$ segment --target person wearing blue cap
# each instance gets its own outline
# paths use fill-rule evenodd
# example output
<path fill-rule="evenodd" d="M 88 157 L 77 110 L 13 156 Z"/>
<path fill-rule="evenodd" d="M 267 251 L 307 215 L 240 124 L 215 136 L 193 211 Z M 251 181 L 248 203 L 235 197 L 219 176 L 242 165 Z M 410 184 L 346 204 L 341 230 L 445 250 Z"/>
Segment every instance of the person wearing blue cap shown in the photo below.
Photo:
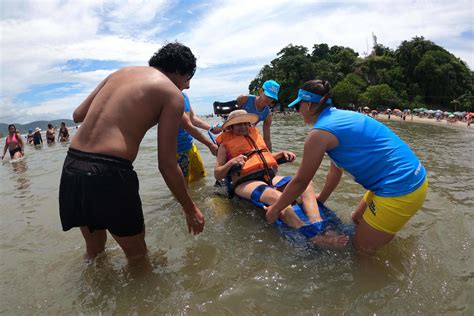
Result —
<path fill-rule="evenodd" d="M 33 138 L 34 134 L 33 133 L 33 129 L 31 128 L 29 128 L 28 133 L 26 137 L 27 143 L 28 144 L 32 145 L 33 143 Z"/>
<path fill-rule="evenodd" d="M 266 80 L 258 91 L 260 92 L 258 96 L 250 95 L 240 95 L 237 99 L 237 104 L 241 110 L 243 109 L 250 113 L 256 114 L 259 118 L 256 124 L 261 121 L 263 121 L 263 138 L 269 150 L 272 151 L 271 135 L 270 130 L 272 122 L 272 115 L 269 107 L 277 103 L 280 86 L 275 80 Z"/>
<path fill-rule="evenodd" d="M 296 99 L 288 107 L 295 107 L 302 115 L 305 123 L 314 126 L 305 142 L 302 161 L 295 177 L 287 186 L 277 202 L 267 209 L 266 217 L 269 222 L 274 222 L 282 210 L 302 192 L 318 170 L 325 153 L 331 158 L 331 165 L 323 188 L 317 199 L 324 203 L 337 186 L 344 171 L 367 190 L 355 211 L 352 212 L 352 219 L 357 225 L 353 243 L 356 250 L 365 253 L 372 253 L 392 240 L 395 235 L 404 225 L 422 206 L 428 190 L 428 183 L 425 169 L 408 145 L 387 127 L 371 117 L 355 112 L 336 109 L 330 96 L 330 82 L 319 80 L 312 80 L 305 83 L 299 91 Z"/>

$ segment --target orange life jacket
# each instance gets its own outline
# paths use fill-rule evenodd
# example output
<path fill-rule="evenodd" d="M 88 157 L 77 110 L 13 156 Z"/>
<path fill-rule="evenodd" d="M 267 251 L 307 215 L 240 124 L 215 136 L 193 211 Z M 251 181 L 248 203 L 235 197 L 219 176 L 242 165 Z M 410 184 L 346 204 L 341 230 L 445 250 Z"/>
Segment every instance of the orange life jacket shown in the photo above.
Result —
<path fill-rule="evenodd" d="M 260 133 L 257 128 L 252 126 L 253 127 L 249 127 L 249 133 L 245 136 L 236 135 L 230 131 L 226 131 L 217 137 L 217 143 L 220 145 L 224 145 L 231 160 L 241 154 L 245 155 L 247 159 L 240 172 L 242 176 L 264 169 L 269 169 L 277 166 L 278 164 L 274 157 L 268 149 Z"/>

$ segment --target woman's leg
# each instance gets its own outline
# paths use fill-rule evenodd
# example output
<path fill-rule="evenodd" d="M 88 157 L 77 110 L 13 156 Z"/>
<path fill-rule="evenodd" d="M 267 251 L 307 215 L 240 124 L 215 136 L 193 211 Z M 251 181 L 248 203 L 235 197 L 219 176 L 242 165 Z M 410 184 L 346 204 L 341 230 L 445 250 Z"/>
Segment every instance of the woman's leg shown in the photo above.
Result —
<path fill-rule="evenodd" d="M 284 223 L 293 228 L 299 228 L 305 224 L 299 219 L 291 206 L 290 205 L 280 213 L 280 218 Z M 262 185 L 266 185 L 266 183 L 262 181 L 249 181 L 241 184 L 235 189 L 235 193 L 239 196 L 246 199 L 251 199 L 251 194 L 258 186 Z M 274 204 L 282 193 L 273 188 L 269 187 L 263 193 L 260 198 L 260 201 L 268 205 Z M 280 180 L 276 177 L 275 177 L 274 182 Z"/>
<path fill-rule="evenodd" d="M 12 158 L 13 159 L 18 159 L 22 157 L 23 157 L 23 154 L 20 148 L 18 151 L 16 151 Z"/>
<path fill-rule="evenodd" d="M 359 224 L 364 212 L 367 207 L 367 201 L 366 203 L 364 199 L 362 199 L 359 204 L 357 208 L 351 213 L 351 217 L 354 223 L 357 225 Z"/>
<path fill-rule="evenodd" d="M 316 198 L 314 191 L 314 187 L 312 181 L 311 181 L 305 190 L 301 195 L 302 204 L 306 214 L 311 223 L 320 221 L 322 220 L 317 203 Z"/>
<path fill-rule="evenodd" d="M 357 226 L 355 235 L 353 241 L 354 246 L 357 251 L 366 254 L 373 254 L 376 250 L 380 248 L 392 240 L 395 235 L 380 231 L 373 228 L 361 217 L 358 225 Z"/>

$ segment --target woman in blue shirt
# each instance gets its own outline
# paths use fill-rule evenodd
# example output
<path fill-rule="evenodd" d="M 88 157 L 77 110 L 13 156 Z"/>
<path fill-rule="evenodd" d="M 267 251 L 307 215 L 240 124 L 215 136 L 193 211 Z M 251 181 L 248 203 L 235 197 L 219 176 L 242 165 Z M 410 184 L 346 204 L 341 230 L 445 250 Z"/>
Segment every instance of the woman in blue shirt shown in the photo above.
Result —
<path fill-rule="evenodd" d="M 239 108 L 247 111 L 247 113 L 252 113 L 258 115 L 259 119 L 256 124 L 263 120 L 263 137 L 269 150 L 272 151 L 271 135 L 270 132 L 272 121 L 272 113 L 269 107 L 278 101 L 278 96 L 280 85 L 274 80 L 266 80 L 260 89 L 260 93 L 258 96 L 250 95 L 240 95 L 237 99 L 237 104 Z"/>
<path fill-rule="evenodd" d="M 305 142 L 302 163 L 296 175 L 285 189 L 278 202 L 267 209 L 266 217 L 268 221 L 273 222 L 278 218 L 279 213 L 297 197 L 312 179 L 320 165 L 326 152 L 332 161 L 323 189 L 318 196 L 318 200 L 324 203 L 337 186 L 344 171 L 367 190 L 362 201 L 352 214 L 352 218 L 357 225 L 353 242 L 356 249 L 363 252 L 372 253 L 393 239 L 395 235 L 423 204 L 427 193 L 428 185 L 425 169 L 413 152 L 399 137 L 383 124 L 365 115 L 356 112 L 340 110 L 332 107 L 329 81 L 312 80 L 305 83 L 299 91 L 297 99 L 288 106 L 295 106 L 302 115 L 306 124 L 311 124 L 313 128 Z"/>

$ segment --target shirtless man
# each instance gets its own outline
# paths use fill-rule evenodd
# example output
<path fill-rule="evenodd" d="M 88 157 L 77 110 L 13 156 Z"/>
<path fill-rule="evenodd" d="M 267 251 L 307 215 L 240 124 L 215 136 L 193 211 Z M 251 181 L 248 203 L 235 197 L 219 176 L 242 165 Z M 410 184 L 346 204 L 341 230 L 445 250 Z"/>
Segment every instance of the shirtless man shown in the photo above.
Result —
<path fill-rule="evenodd" d="M 189 195 L 181 172 L 176 161 L 176 154 L 178 127 L 183 113 L 184 103 L 181 91 L 192 77 L 196 67 L 196 59 L 189 48 L 179 43 L 170 43 L 161 48 L 149 61 L 150 67 L 128 67 L 117 71 L 108 76 L 74 111 L 73 118 L 76 123 L 82 123 L 71 143 L 63 168 L 59 194 L 60 214 L 63 231 L 79 226 L 86 243 L 87 258 L 92 259 L 104 250 L 107 237 L 106 228 L 123 250 L 128 259 L 143 259 L 147 251 L 141 202 L 138 190 L 138 180 L 132 164 L 137 155 L 141 141 L 148 130 L 158 123 L 158 161 L 159 169 L 167 185 L 183 207 L 189 232 L 195 234 L 202 232 L 204 225 L 204 217 Z M 107 138 L 107 142 L 99 141 Z"/>

